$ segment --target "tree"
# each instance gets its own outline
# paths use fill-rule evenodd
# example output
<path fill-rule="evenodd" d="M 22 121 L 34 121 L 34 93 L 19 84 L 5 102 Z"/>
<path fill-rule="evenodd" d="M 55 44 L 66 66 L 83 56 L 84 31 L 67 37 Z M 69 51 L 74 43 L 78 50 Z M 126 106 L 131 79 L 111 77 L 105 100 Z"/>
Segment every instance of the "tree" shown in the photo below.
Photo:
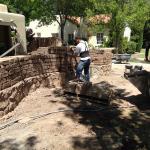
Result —
<path fill-rule="evenodd" d="M 128 26 L 132 28 L 130 29 L 136 29 L 136 32 L 142 33 L 141 32 L 143 29 L 144 25 L 144 21 L 146 20 L 150 6 L 149 4 L 149 0 L 91 0 L 95 6 L 93 11 L 92 9 L 91 13 L 92 15 L 99 14 L 107 14 L 111 15 L 111 19 L 109 23 L 110 37 L 112 42 L 111 42 L 113 47 L 114 45 L 118 51 L 119 49 L 120 53 L 123 49 L 122 48 L 123 35 L 125 27 Z M 141 36 L 138 37 L 141 38 Z"/>
<path fill-rule="evenodd" d="M 103 14 L 105 14 L 111 16 L 110 23 L 109 21 L 108 25 L 110 36 L 111 45 L 116 47 L 116 49 L 120 49 L 121 47 L 121 45 L 120 45 L 123 35 L 124 29 L 126 25 L 126 20 L 127 12 L 126 8 L 127 3 L 126 0 L 100 0 L 102 1 L 97 0 L 93 0 L 94 6 L 95 4 L 94 10 L 92 10 L 92 15 Z M 101 22 L 100 23 L 101 25 Z"/>
<path fill-rule="evenodd" d="M 25 15 L 27 23 L 29 23 L 30 20 L 38 19 L 43 24 L 49 24 L 53 22 L 53 21 L 57 21 L 60 27 L 61 31 L 61 38 L 63 41 L 64 37 L 64 28 L 68 17 L 73 16 L 79 16 L 77 17 L 85 16 L 86 14 L 85 12 L 87 8 L 91 6 L 90 0 L 72 0 L 74 1 L 68 0 L 1 0 L 0 2 L 7 4 L 9 8 L 11 11 L 15 11 L 21 13 Z"/>
<path fill-rule="evenodd" d="M 28 24 L 34 17 L 35 19 L 35 15 L 36 13 L 34 7 L 35 9 L 35 1 L 37 0 L 0 0 L 0 3 L 5 4 L 7 5 L 9 12 L 17 13 L 25 15 L 26 19 L 26 24 Z"/>
<path fill-rule="evenodd" d="M 132 33 L 131 40 L 135 41 L 137 44 L 136 50 L 139 51 L 141 50 L 143 43 L 143 31 L 146 20 L 148 20 L 150 17 L 150 1 L 148 0 L 136 0 L 134 4 L 133 4 L 134 6 L 132 10 L 131 8 L 131 14 L 128 20 L 130 26 L 132 30 Z"/>
<path fill-rule="evenodd" d="M 64 40 L 64 29 L 66 22 L 68 18 L 68 17 L 73 16 L 77 16 L 79 17 L 84 16 L 86 15 L 85 11 L 90 5 L 90 1 L 88 0 L 73 0 L 75 1 L 67 0 L 37 0 L 36 3 L 36 12 L 38 12 L 36 16 L 43 24 L 49 24 L 53 21 L 57 21 L 60 27 L 61 31 L 61 39 Z"/>

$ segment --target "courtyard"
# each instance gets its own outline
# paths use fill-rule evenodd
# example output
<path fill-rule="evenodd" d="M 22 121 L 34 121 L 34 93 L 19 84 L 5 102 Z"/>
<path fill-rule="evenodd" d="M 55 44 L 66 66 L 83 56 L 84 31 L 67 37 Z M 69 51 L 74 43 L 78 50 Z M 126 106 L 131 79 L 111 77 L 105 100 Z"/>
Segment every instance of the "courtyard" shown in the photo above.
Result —
<path fill-rule="evenodd" d="M 143 96 L 130 82 L 123 77 L 124 69 L 125 64 L 112 64 L 112 70 L 110 76 L 100 77 L 98 81 L 92 81 L 97 82 L 105 81 L 115 88 L 117 92 L 117 98 L 108 106 L 101 104 L 95 103 L 94 99 L 80 98 L 73 95 L 64 94 L 61 88 L 40 88 L 32 92 L 19 103 L 15 110 L 2 117 L 0 121 L 1 124 L 0 129 L 0 149 L 14 149 L 12 150 L 24 149 L 33 150 L 31 149 L 42 150 L 57 150 L 61 149 L 70 150 L 114 150 L 122 149 L 120 150 L 136 150 L 141 149 L 146 150 L 150 149 L 150 142 L 149 144 L 150 132 L 149 128 L 150 120 L 150 102 L 148 98 Z M 149 64 L 142 64 L 145 70 L 149 70 Z"/>

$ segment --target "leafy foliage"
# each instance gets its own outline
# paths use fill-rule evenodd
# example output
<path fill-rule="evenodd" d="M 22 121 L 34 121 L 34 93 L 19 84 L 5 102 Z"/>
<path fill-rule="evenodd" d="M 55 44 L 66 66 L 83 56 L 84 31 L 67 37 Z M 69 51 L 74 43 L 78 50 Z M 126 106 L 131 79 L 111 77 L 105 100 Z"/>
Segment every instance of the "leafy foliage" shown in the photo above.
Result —
<path fill-rule="evenodd" d="M 9 12 L 17 13 L 22 14 L 26 16 L 26 23 L 28 24 L 30 21 L 31 20 L 33 19 L 36 13 L 34 7 L 35 9 L 35 1 L 37 0 L 33 1 L 35 0 L 0 0 L 0 3 L 6 4 L 8 8 Z"/>
<path fill-rule="evenodd" d="M 138 37 L 137 38 L 135 42 L 137 42 L 137 50 L 139 50 L 141 46 L 142 36 L 141 32 L 142 33 L 145 21 L 150 17 L 150 1 L 148 0 L 90 0 L 93 1 L 94 5 L 95 6 L 93 10 L 89 10 L 88 13 L 89 15 L 104 14 L 111 14 L 111 21 L 109 22 L 109 26 L 110 32 L 109 39 L 110 43 L 109 46 L 115 46 L 118 50 L 119 53 L 120 51 L 121 53 L 124 42 L 123 44 L 123 35 L 125 27 L 128 26 L 132 29 L 130 30 L 134 30 L 135 32 L 134 36 Z"/>
<path fill-rule="evenodd" d="M 43 24 L 49 24 L 53 22 L 53 21 L 57 21 L 60 26 L 61 30 L 61 37 L 63 41 L 64 27 L 68 16 L 85 16 L 87 7 L 90 7 L 92 3 L 91 4 L 89 0 L 76 0 L 72 1 L 68 0 L 0 0 L 0 3 L 6 4 L 11 12 L 17 12 L 22 14 L 25 15 L 27 25 L 30 21 L 31 20 L 38 19 Z"/>
<path fill-rule="evenodd" d="M 86 9 L 89 5 L 89 0 L 76 0 L 72 1 L 68 0 L 37 0 L 35 3 L 37 15 L 35 15 L 41 22 L 45 24 L 49 24 L 53 21 L 57 21 L 61 29 L 61 37 L 63 41 L 64 31 L 64 27 L 66 23 L 67 18 L 71 16 L 84 16 L 86 15 L 85 11 Z"/>
<path fill-rule="evenodd" d="M 60 26 L 61 30 L 61 37 L 63 40 L 64 28 L 65 24 L 68 16 L 77 16 L 90 18 L 88 17 L 101 14 L 107 14 L 111 16 L 111 19 L 108 25 L 109 26 L 106 26 L 100 22 L 98 23 L 100 24 L 92 24 L 90 25 L 88 30 L 91 32 L 96 32 L 99 30 L 103 31 L 102 30 L 106 27 L 108 27 L 110 31 L 109 39 L 110 43 L 110 46 L 114 46 L 119 50 L 121 49 L 123 42 L 123 33 L 126 26 L 129 26 L 133 32 L 132 35 L 136 37 L 136 38 L 137 39 L 132 41 L 139 43 L 137 45 L 137 50 L 139 50 L 141 46 L 142 36 L 143 38 L 142 33 L 144 26 L 146 20 L 150 19 L 150 1 L 148 0 L 72 0 L 74 1 L 68 0 L 0 0 L 0 3 L 2 3 L 6 4 L 11 12 L 17 12 L 25 15 L 26 17 L 26 23 L 28 23 L 32 20 L 36 19 L 40 20 L 42 24 L 49 24 L 53 22 L 51 21 L 57 21 Z"/>
<path fill-rule="evenodd" d="M 137 43 L 133 41 L 129 41 L 127 46 L 126 53 L 131 54 L 132 54 L 136 51 L 137 45 Z"/>

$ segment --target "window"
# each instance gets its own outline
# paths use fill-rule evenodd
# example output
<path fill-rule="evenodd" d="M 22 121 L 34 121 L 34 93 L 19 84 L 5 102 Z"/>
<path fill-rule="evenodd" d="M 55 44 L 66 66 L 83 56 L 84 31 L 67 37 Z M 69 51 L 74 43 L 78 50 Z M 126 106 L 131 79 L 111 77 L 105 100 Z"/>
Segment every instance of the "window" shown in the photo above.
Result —
<path fill-rule="evenodd" d="M 52 37 L 58 37 L 59 36 L 58 33 L 52 33 Z"/>
<path fill-rule="evenodd" d="M 74 35 L 72 34 L 68 34 L 68 42 L 69 44 L 73 44 L 74 40 Z"/>
<path fill-rule="evenodd" d="M 39 31 L 37 34 L 38 37 L 41 37 L 41 33 Z"/>
<path fill-rule="evenodd" d="M 97 33 L 97 37 L 96 35 L 97 40 L 97 44 L 102 44 L 103 42 L 103 35 L 105 34 L 101 33 Z"/>

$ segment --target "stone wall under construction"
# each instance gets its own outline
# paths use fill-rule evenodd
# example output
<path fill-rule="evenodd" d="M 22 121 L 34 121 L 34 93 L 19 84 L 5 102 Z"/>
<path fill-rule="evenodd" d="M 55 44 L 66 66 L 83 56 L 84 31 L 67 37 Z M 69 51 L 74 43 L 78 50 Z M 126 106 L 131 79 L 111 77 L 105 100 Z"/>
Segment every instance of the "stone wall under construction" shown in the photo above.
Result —
<path fill-rule="evenodd" d="M 75 68 L 79 59 L 68 53 L 69 49 L 65 47 L 52 47 L 44 50 L 44 48 L 39 49 L 38 51 L 33 54 L 29 55 L 21 56 L 17 56 L 2 58 L 0 60 L 0 117 L 8 113 L 14 109 L 24 97 L 28 95 L 29 92 L 33 91 L 42 86 L 47 88 L 62 86 L 69 80 L 73 79 L 75 76 Z M 99 75 L 108 75 L 111 69 L 111 61 L 112 55 L 111 51 L 94 51 L 94 50 L 90 52 L 92 58 L 91 71 L 91 77 L 95 72 Z M 95 68 L 99 70 L 100 71 L 95 71 L 94 67 Z"/>

